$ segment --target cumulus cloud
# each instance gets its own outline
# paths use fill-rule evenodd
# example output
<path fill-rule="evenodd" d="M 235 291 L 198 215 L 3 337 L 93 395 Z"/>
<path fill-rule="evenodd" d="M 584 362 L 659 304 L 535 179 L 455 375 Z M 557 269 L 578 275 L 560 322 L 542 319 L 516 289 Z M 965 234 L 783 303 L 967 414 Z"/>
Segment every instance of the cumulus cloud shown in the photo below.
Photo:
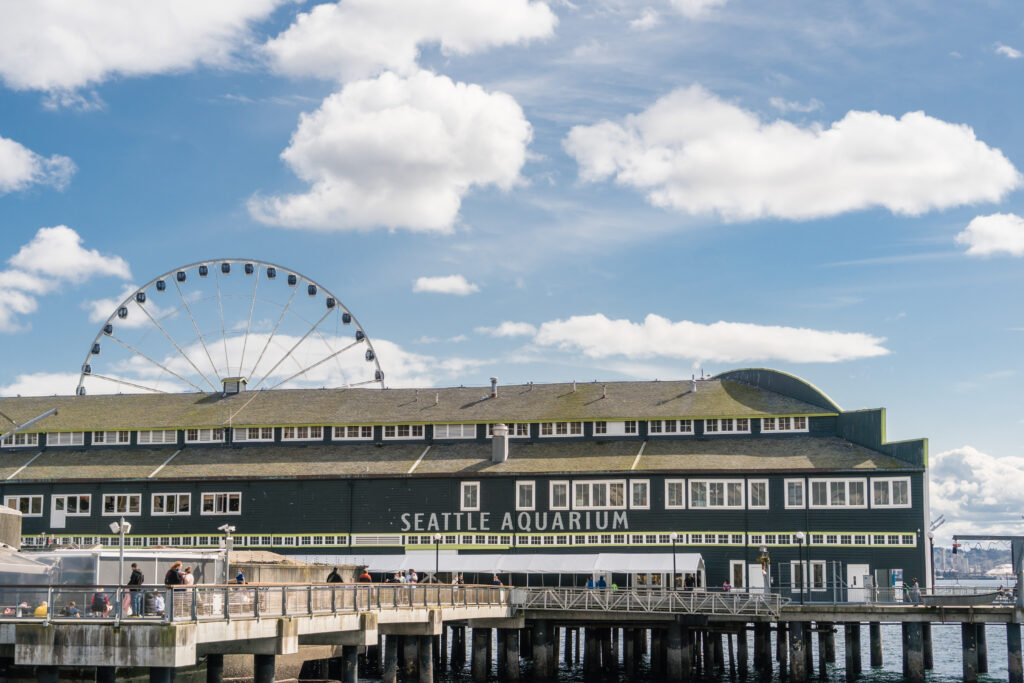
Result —
<path fill-rule="evenodd" d="M 816 98 L 812 98 L 806 102 L 792 101 L 779 97 L 772 97 L 769 101 L 770 105 L 782 113 L 796 112 L 801 113 L 807 113 L 821 109 L 823 105 L 821 101 L 817 100 Z"/>
<path fill-rule="evenodd" d="M 463 296 L 480 291 L 479 285 L 468 282 L 463 275 L 452 275 L 448 276 L 428 277 L 419 277 L 414 283 L 412 291 L 416 293 L 436 293 Z"/>
<path fill-rule="evenodd" d="M 1015 256 L 1024 256 L 1024 218 L 1013 214 L 1000 214 L 975 217 L 962 232 L 956 236 L 956 242 L 968 247 L 966 254 L 972 256 L 989 256 L 1003 252 Z"/>
<path fill-rule="evenodd" d="M 755 360 L 778 360 L 797 363 L 812 362 L 834 362 L 885 355 L 890 352 L 882 346 L 883 339 L 866 334 L 718 321 L 712 325 L 686 321 L 675 322 L 651 313 L 640 323 L 624 319 L 610 319 L 601 313 L 545 322 L 541 325 L 534 339 L 536 344 L 581 352 L 587 357 L 597 359 L 619 356 L 629 359 L 643 359 L 659 357 L 734 363 Z"/>
<path fill-rule="evenodd" d="M 11 2 L 0 3 L 0 77 L 8 87 L 20 90 L 71 91 L 101 82 L 115 74 L 134 76 L 180 71 L 201 64 L 221 65 L 229 62 L 233 53 L 250 38 L 250 28 L 253 23 L 266 17 L 284 0 L 148 0 L 142 3 L 131 0 L 111 0 L 100 5 L 69 0 L 36 0 L 30 4 Z M 76 104 L 73 95 L 70 100 L 51 100 L 57 104 Z"/>
<path fill-rule="evenodd" d="M 52 185 L 58 189 L 64 189 L 77 168 L 69 157 L 58 155 L 43 157 L 13 140 L 0 136 L 0 194 L 23 190 L 34 184 Z"/>
<path fill-rule="evenodd" d="M 287 149 L 280 155 L 293 171 L 312 186 L 309 192 L 278 197 L 254 196 L 249 203 L 250 213 L 260 222 L 294 228 L 345 230 L 381 226 L 419 231 L 450 232 L 456 219 L 464 196 L 474 187 L 494 186 L 507 191 L 521 181 L 520 174 L 533 132 L 517 102 L 507 94 L 488 92 L 476 85 L 454 82 L 446 77 L 422 71 L 406 78 L 388 72 L 375 79 L 348 83 L 341 91 L 329 96 L 315 112 L 303 115 Z"/>
<path fill-rule="evenodd" d="M 631 29 L 641 31 L 652 29 L 661 23 L 661 16 L 656 10 L 650 7 L 645 7 L 640 16 L 630 21 L 629 24 Z"/>
<path fill-rule="evenodd" d="M 124 278 L 131 277 L 128 265 L 121 257 L 101 255 L 97 250 L 88 250 L 83 247 L 81 237 L 72 229 L 62 225 L 38 230 L 34 237 L 6 262 L 12 267 L 0 271 L 0 332 L 15 332 L 27 329 L 18 316 L 34 313 L 38 307 L 37 297 L 51 292 L 64 282 L 79 284 L 94 276 L 109 275 Z"/>
<path fill-rule="evenodd" d="M 700 17 L 713 8 L 724 6 L 728 0 L 670 0 L 671 4 L 674 8 L 685 16 L 692 18 Z"/>
<path fill-rule="evenodd" d="M 522 322 L 505 321 L 496 327 L 478 327 L 474 330 L 480 334 L 484 334 L 497 337 L 534 336 L 537 332 L 537 328 L 530 323 Z"/>
<path fill-rule="evenodd" d="M 335 4 L 320 4 L 307 13 L 300 14 L 289 28 L 264 46 L 275 71 L 292 76 L 310 76 L 330 79 L 349 80 L 374 76 L 385 70 L 410 75 L 416 71 L 420 45 L 437 44 L 445 55 L 464 55 L 492 48 L 552 36 L 558 19 L 544 2 L 524 0 L 344 0 Z"/>
<path fill-rule="evenodd" d="M 943 513 L 950 522 L 941 529 L 946 534 L 976 532 L 979 527 L 996 534 L 1020 533 L 1021 513 L 1024 508 L 1024 458 L 1012 456 L 997 457 L 984 453 L 968 444 L 933 456 L 930 463 L 930 499 L 933 519 Z"/>
<path fill-rule="evenodd" d="M 997 44 L 995 49 L 996 53 L 1011 59 L 1019 59 L 1024 57 L 1024 53 L 1019 50 L 1007 45 Z"/>
<path fill-rule="evenodd" d="M 66 395 L 73 394 L 78 383 L 79 375 L 71 373 L 41 373 L 26 373 L 20 374 L 8 384 L 0 385 L 0 396 L 33 396 Z"/>
<path fill-rule="evenodd" d="M 882 206 L 896 214 L 917 215 L 930 210 L 997 200 L 1022 184 L 1022 176 L 1002 153 L 977 139 L 971 127 L 950 123 L 911 111 L 898 118 L 873 112 L 852 111 L 828 127 L 816 124 L 801 127 L 785 120 L 763 121 L 755 114 L 723 100 L 698 85 L 673 91 L 639 114 L 629 115 L 620 123 L 605 120 L 593 125 L 574 127 L 563 142 L 566 151 L 577 160 L 581 180 L 594 183 L 612 178 L 619 184 L 643 192 L 653 205 L 694 214 L 716 213 L 728 220 L 750 220 L 767 217 L 809 219 Z"/>

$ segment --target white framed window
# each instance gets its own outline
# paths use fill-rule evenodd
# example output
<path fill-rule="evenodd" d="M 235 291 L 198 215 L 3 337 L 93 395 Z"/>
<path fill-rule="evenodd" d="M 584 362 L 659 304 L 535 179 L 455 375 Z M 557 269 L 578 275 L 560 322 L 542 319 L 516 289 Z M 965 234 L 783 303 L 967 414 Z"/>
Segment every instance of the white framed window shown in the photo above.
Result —
<path fill-rule="evenodd" d="M 805 490 L 805 483 L 803 479 L 784 479 L 785 495 L 785 509 L 802 509 L 806 507 Z"/>
<path fill-rule="evenodd" d="M 611 480 L 609 481 L 573 481 L 573 510 L 626 509 L 626 480 Z"/>
<path fill-rule="evenodd" d="M 320 426 L 293 426 L 291 427 L 282 427 L 282 441 L 303 441 L 322 440 L 323 436 L 323 428 Z"/>
<path fill-rule="evenodd" d="M 241 514 L 241 496 L 240 492 L 203 492 L 201 495 L 202 504 L 201 509 L 201 515 L 236 515 Z"/>
<path fill-rule="evenodd" d="M 551 481 L 549 485 L 549 510 L 569 510 L 569 481 Z"/>
<path fill-rule="evenodd" d="M 623 424 L 623 430 L 624 434 L 638 434 L 637 421 L 633 420 L 626 420 Z"/>
<path fill-rule="evenodd" d="M 49 432 L 46 439 L 47 446 L 80 446 L 84 444 L 84 432 Z"/>
<path fill-rule="evenodd" d="M 475 424 L 435 424 L 433 428 L 433 439 L 459 439 L 476 438 L 477 432 Z"/>
<path fill-rule="evenodd" d="M 95 445 L 126 445 L 130 444 L 130 431 L 124 430 L 118 431 L 96 431 L 92 433 L 92 443 Z"/>
<path fill-rule="evenodd" d="M 704 429 L 705 433 L 716 434 L 727 433 L 725 434 L 750 433 L 750 420 L 747 418 L 722 418 L 720 419 L 708 419 L 704 421 Z"/>
<path fill-rule="evenodd" d="M 23 495 L 21 496 L 5 496 L 4 503 L 7 507 L 20 511 L 24 517 L 39 517 L 43 516 L 43 495 Z"/>
<path fill-rule="evenodd" d="M 382 432 L 384 439 L 397 439 L 422 439 L 424 436 L 424 425 L 384 425 Z"/>
<path fill-rule="evenodd" d="M 141 515 L 141 494 L 103 494 L 102 516 L 127 515 Z"/>
<path fill-rule="evenodd" d="M 768 480 L 748 480 L 747 486 L 748 504 L 749 509 L 769 509 L 769 501 Z"/>
<path fill-rule="evenodd" d="M 871 478 L 871 495 L 871 508 L 911 508 L 910 477 L 899 477 L 897 478 Z"/>
<path fill-rule="evenodd" d="M 224 428 L 193 428 L 185 430 L 185 443 L 210 443 L 223 442 L 224 438 Z"/>
<path fill-rule="evenodd" d="M 582 436 L 583 432 L 583 422 L 542 422 L 540 425 L 540 437 L 561 437 Z"/>
<path fill-rule="evenodd" d="M 234 442 L 270 442 L 274 440 L 274 431 L 273 427 L 242 427 L 232 429 L 232 438 Z"/>
<path fill-rule="evenodd" d="M 137 444 L 141 445 L 152 444 L 177 444 L 178 438 L 177 430 L 141 430 L 136 432 L 137 438 Z"/>
<path fill-rule="evenodd" d="M 16 433 L 7 435 L 3 440 L 3 447 L 33 447 L 38 446 L 39 440 L 39 433 L 32 433 L 18 432 Z"/>
<path fill-rule="evenodd" d="M 665 509 L 686 509 L 686 488 L 684 479 L 667 479 L 665 482 Z"/>
<path fill-rule="evenodd" d="M 630 496 L 629 507 L 632 509 L 650 509 L 650 481 L 645 479 L 643 480 L 630 480 Z"/>
<path fill-rule="evenodd" d="M 598 437 L 607 436 L 618 436 L 633 435 L 637 434 L 636 421 L 596 421 L 592 423 L 593 425 L 593 434 Z"/>
<path fill-rule="evenodd" d="M 191 514 L 190 497 L 190 493 L 160 493 L 158 494 L 152 494 L 151 503 L 151 515 L 156 516 L 182 516 Z"/>
<path fill-rule="evenodd" d="M 535 481 L 516 481 L 516 510 L 531 511 L 535 509 Z"/>
<path fill-rule="evenodd" d="M 810 562 L 809 572 L 811 585 L 810 587 L 812 591 L 825 591 L 827 586 L 826 575 L 826 562 L 822 560 L 816 560 Z"/>
<path fill-rule="evenodd" d="M 369 425 L 348 425 L 344 426 L 333 426 L 333 440 L 365 440 L 373 438 L 373 427 Z"/>
<path fill-rule="evenodd" d="M 866 479 L 860 478 L 856 479 L 810 479 L 810 508 L 815 509 L 840 508 L 867 508 L 866 493 Z"/>
<path fill-rule="evenodd" d="M 594 421 L 593 424 L 593 433 L 596 435 L 608 435 L 608 425 L 607 421 Z"/>
<path fill-rule="evenodd" d="M 462 482 L 460 488 L 460 511 L 479 511 L 480 507 L 480 482 Z"/>
<path fill-rule="evenodd" d="M 693 434 L 693 421 L 688 419 L 670 419 L 668 420 L 652 420 L 648 422 L 648 434 Z"/>
<path fill-rule="evenodd" d="M 742 509 L 744 505 L 744 480 L 691 480 L 689 482 L 689 509 Z"/>
<path fill-rule="evenodd" d="M 530 436 L 529 429 L 529 423 L 504 423 L 508 430 L 508 438 L 527 438 Z M 488 424 L 488 437 L 493 437 L 493 428 L 495 423 Z"/>
<path fill-rule="evenodd" d="M 75 494 L 73 495 L 57 495 L 53 496 L 53 508 L 57 511 L 63 511 L 66 516 L 73 516 L 86 517 L 91 515 L 91 494 Z"/>
<path fill-rule="evenodd" d="M 809 431 L 808 422 L 808 418 L 804 416 L 796 416 L 794 417 L 773 417 L 761 418 L 761 431 L 768 433 L 793 432 L 805 432 Z"/>

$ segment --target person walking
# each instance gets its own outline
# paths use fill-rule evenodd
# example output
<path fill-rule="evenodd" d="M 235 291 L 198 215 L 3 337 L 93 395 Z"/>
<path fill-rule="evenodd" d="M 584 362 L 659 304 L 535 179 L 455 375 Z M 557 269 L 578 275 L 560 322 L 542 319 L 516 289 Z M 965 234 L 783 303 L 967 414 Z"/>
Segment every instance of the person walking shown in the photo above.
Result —
<path fill-rule="evenodd" d="M 142 571 L 138 568 L 137 563 L 132 562 L 130 566 L 131 572 L 128 582 L 132 615 L 141 617 L 143 609 L 143 594 L 141 588 L 145 581 L 145 577 Z"/>
<path fill-rule="evenodd" d="M 326 583 L 343 583 L 342 578 L 338 571 L 338 567 L 334 567 L 328 575 L 326 579 Z"/>

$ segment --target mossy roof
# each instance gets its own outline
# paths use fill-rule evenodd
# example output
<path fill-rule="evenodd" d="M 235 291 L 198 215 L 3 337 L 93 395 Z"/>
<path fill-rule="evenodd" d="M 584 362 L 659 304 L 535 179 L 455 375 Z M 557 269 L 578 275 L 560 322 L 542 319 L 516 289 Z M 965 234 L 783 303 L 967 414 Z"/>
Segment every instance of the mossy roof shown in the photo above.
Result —
<path fill-rule="evenodd" d="M 641 453 L 642 440 L 540 443 L 511 442 L 509 458 L 500 464 L 491 462 L 491 444 L 475 442 L 425 444 L 314 444 L 299 446 L 195 446 L 182 449 L 55 449 L 44 454 L 14 477 L 14 481 L 92 480 L 154 480 L 331 478 L 525 475 L 572 475 L 610 473 L 710 473 L 741 474 L 776 471 L 809 472 L 915 468 L 893 458 L 835 437 L 798 437 L 744 438 L 732 437 L 648 440 Z M 7 470 L 11 473 L 29 458 L 4 454 L 3 458 L 16 458 Z M 160 468 L 174 452 L 176 456 Z"/>
<path fill-rule="evenodd" d="M 575 388 L 570 383 L 500 386 L 498 398 L 489 398 L 490 387 L 463 387 L 432 389 L 303 389 L 244 392 L 232 395 L 194 393 L 0 398 L 0 410 L 21 424 L 55 407 L 59 412 L 29 427 L 27 431 L 70 431 L 160 429 L 181 429 L 187 427 L 489 422 L 529 422 L 571 420 L 653 419 L 833 414 L 818 406 L 772 391 L 733 380 L 702 380 L 694 393 L 690 381 L 579 383 Z"/>

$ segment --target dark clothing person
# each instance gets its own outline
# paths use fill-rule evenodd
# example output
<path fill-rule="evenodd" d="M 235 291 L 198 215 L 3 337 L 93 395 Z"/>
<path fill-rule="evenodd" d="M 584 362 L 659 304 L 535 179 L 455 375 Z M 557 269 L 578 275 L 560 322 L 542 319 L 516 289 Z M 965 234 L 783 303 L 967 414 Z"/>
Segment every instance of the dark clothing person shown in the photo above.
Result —
<path fill-rule="evenodd" d="M 105 616 L 110 608 L 110 605 L 108 597 L 103 591 L 94 593 L 92 597 L 91 604 L 91 611 L 94 613 L 100 614 Z"/>
<path fill-rule="evenodd" d="M 132 563 L 132 571 L 128 583 L 129 586 L 135 588 L 130 588 L 130 600 L 132 615 L 141 616 L 143 604 L 142 594 L 140 588 L 144 583 L 145 579 L 144 574 L 138 569 L 136 564 Z"/>
<path fill-rule="evenodd" d="M 183 585 L 183 579 L 181 573 L 177 569 L 171 568 L 165 573 L 164 583 L 166 586 L 179 585 Z"/>
<path fill-rule="evenodd" d="M 326 583 L 342 583 L 342 578 L 338 572 L 337 566 L 335 567 L 330 574 L 326 577 Z"/>
<path fill-rule="evenodd" d="M 138 569 L 133 565 L 132 571 L 128 581 L 127 585 L 132 586 L 140 586 L 144 583 L 145 579 L 144 574 Z"/>
<path fill-rule="evenodd" d="M 605 589 L 607 588 L 607 584 L 605 579 L 602 575 L 602 577 L 600 577 L 596 585 L 597 589 Z"/>
<path fill-rule="evenodd" d="M 241 571 L 239 571 L 236 576 L 236 583 L 239 584 L 244 584 L 246 583 L 246 579 L 244 573 Z"/>

